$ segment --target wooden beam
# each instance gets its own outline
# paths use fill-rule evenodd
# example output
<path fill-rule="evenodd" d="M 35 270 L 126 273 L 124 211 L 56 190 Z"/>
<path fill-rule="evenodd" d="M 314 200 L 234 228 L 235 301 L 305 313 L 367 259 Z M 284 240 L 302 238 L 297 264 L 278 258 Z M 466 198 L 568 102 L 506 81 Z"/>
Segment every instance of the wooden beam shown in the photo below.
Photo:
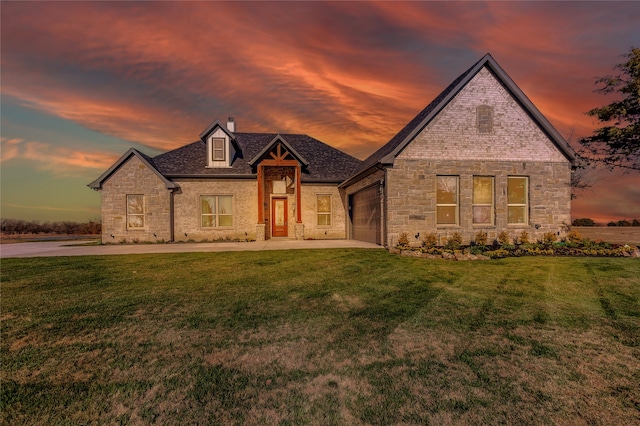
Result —
<path fill-rule="evenodd" d="M 295 170 L 296 190 L 295 188 L 296 196 L 296 207 L 297 219 L 297 223 L 302 223 L 301 216 L 301 212 L 302 208 L 301 203 L 301 168 L 299 164 L 297 164 Z"/>
<path fill-rule="evenodd" d="M 262 165 L 258 165 L 257 172 L 258 194 L 258 224 L 264 224 L 264 208 L 263 204 L 264 202 L 264 174 Z"/>

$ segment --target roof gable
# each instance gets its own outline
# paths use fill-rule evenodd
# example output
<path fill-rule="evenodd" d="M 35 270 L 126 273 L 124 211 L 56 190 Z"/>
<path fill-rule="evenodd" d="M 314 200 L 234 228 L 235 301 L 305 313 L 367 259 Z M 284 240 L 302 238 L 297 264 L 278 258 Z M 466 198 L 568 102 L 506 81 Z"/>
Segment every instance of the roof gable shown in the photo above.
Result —
<path fill-rule="evenodd" d="M 272 141 L 268 144 L 256 155 L 249 161 L 249 165 L 253 167 L 257 166 L 260 161 L 270 153 L 273 155 L 272 151 L 278 147 L 278 143 L 285 147 L 289 154 L 304 167 L 307 167 L 309 163 L 279 134 L 274 137 Z"/>
<path fill-rule="evenodd" d="M 387 165 L 393 164 L 394 160 L 406 147 L 442 110 L 471 80 L 482 68 L 487 67 L 523 108 L 546 134 L 564 156 L 572 163 L 575 159 L 575 154 L 573 150 L 564 139 L 500 66 L 491 55 L 487 54 L 458 77 L 388 142 L 366 159 L 355 175 L 346 181 L 345 184 L 365 172 L 372 167 L 378 164 Z"/>
<path fill-rule="evenodd" d="M 206 143 L 207 138 L 218 129 L 222 130 L 229 138 L 230 143 L 231 143 L 237 152 L 241 152 L 242 150 L 238 144 L 234 133 L 228 130 L 229 129 L 218 120 L 217 119 L 214 121 L 201 132 L 199 136 L 200 140 Z"/>
<path fill-rule="evenodd" d="M 157 176 L 163 183 L 167 189 L 175 189 L 179 187 L 174 183 L 164 177 L 155 166 L 152 159 L 144 154 L 131 147 L 128 151 L 97 179 L 89 184 L 88 185 L 91 189 L 97 190 L 102 189 L 102 184 L 125 163 L 132 157 L 135 156 Z"/>

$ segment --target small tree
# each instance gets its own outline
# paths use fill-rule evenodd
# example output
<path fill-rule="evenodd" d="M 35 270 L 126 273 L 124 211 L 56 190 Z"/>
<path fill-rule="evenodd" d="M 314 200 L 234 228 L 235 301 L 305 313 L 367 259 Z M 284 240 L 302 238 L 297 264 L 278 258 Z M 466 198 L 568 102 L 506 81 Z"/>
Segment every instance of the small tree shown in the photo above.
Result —
<path fill-rule="evenodd" d="M 596 224 L 594 220 L 589 218 L 579 218 L 581 219 L 576 219 L 572 222 L 572 226 L 595 226 Z"/>
<path fill-rule="evenodd" d="M 640 48 L 631 48 L 629 53 L 622 56 L 629 60 L 614 67 L 622 72 L 617 75 L 601 77 L 595 83 L 604 85 L 595 91 L 606 95 L 615 92 L 622 94 L 622 99 L 602 107 L 592 109 L 585 114 L 598 118 L 600 122 L 609 124 L 595 130 L 593 136 L 581 138 L 580 142 L 584 148 L 581 155 L 591 161 L 600 162 L 611 168 L 621 168 L 640 171 Z"/>

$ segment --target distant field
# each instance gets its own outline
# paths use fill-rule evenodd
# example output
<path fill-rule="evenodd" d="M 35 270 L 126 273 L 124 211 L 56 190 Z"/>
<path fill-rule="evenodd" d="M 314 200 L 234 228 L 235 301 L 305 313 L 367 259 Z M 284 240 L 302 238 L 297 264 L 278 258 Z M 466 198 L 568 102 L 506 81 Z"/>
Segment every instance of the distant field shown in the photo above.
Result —
<path fill-rule="evenodd" d="M 34 241 L 55 241 L 78 240 L 99 240 L 102 235 L 77 235 L 55 234 L 0 234 L 0 244 L 7 244 L 20 243 Z"/>
<path fill-rule="evenodd" d="M 630 244 L 640 246 L 640 227 L 572 227 L 571 230 L 577 230 L 584 238 L 588 238 L 592 240 L 600 240 L 611 243 L 618 244 Z"/>
<path fill-rule="evenodd" d="M 637 425 L 640 417 L 640 263 L 639 259 L 530 257 L 474 262 L 417 259 L 395 256 L 381 250 L 325 250 L 2 259 L 1 366 L 0 424 L 241 424 L 245 425 L 538 424 Z"/>

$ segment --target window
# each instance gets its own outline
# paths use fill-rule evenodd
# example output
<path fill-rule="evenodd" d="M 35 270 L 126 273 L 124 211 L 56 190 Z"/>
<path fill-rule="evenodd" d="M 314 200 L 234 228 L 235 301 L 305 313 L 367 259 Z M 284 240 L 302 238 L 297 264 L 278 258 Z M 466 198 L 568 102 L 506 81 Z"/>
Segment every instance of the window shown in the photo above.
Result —
<path fill-rule="evenodd" d="M 436 223 L 440 225 L 454 225 L 458 223 L 458 176 L 437 176 L 436 217 Z"/>
<path fill-rule="evenodd" d="M 233 207 L 232 196 L 224 196 L 206 195 L 200 197 L 201 207 L 201 226 L 205 228 L 214 227 L 218 227 L 233 226 Z"/>
<path fill-rule="evenodd" d="M 331 195 L 317 195 L 317 224 L 320 226 L 331 226 L 332 199 Z"/>
<path fill-rule="evenodd" d="M 528 177 L 508 177 L 507 197 L 508 199 L 508 224 L 524 224 L 528 223 Z"/>
<path fill-rule="evenodd" d="M 494 207 L 493 209 L 494 199 L 494 177 L 473 176 L 473 197 L 472 201 L 473 221 L 474 224 L 484 224 L 493 225 L 494 222 L 493 217 Z"/>
<path fill-rule="evenodd" d="M 221 138 L 212 138 L 212 161 L 225 161 L 225 139 Z"/>
<path fill-rule="evenodd" d="M 144 195 L 126 195 L 127 207 L 127 228 L 131 229 L 135 229 L 144 228 L 145 224 L 144 209 Z"/>
<path fill-rule="evenodd" d="M 482 105 L 477 107 L 477 128 L 479 133 L 492 133 L 493 116 L 493 110 L 491 106 L 486 105 Z"/>

